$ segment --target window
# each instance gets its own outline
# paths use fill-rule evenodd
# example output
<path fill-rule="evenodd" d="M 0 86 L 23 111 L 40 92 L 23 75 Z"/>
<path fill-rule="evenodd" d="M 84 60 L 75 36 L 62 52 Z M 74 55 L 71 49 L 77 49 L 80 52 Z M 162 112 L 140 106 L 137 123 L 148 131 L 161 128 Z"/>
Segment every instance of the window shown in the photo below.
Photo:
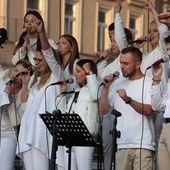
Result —
<path fill-rule="evenodd" d="M 39 8 L 39 0 L 27 0 L 27 10 L 33 9 L 38 10 Z"/>
<path fill-rule="evenodd" d="M 105 41 L 107 26 L 109 25 L 105 24 L 106 20 L 106 10 L 105 10 L 101 8 L 99 8 L 98 17 L 98 33 L 97 46 L 97 50 L 99 54 L 100 52 L 104 51 L 105 47 Z"/>
<path fill-rule="evenodd" d="M 130 11 L 130 15 L 129 22 L 130 26 L 129 24 L 129 29 L 131 30 L 133 37 L 133 39 L 139 38 L 141 35 L 146 35 L 149 33 L 145 32 L 144 31 L 144 27 L 143 23 L 144 19 L 144 14 L 139 13 Z"/>
<path fill-rule="evenodd" d="M 170 2 L 167 0 L 161 0 L 163 1 L 158 1 L 156 2 L 157 6 L 157 9 L 158 13 L 170 11 Z"/>
<path fill-rule="evenodd" d="M 109 47 L 110 43 L 110 40 L 108 34 L 108 27 L 114 20 L 114 9 L 113 7 L 108 5 L 103 2 L 104 3 L 99 3 L 98 6 L 98 21 L 97 25 L 98 27 L 96 35 L 96 42 L 97 40 L 95 51 L 99 54 Z"/>
<path fill-rule="evenodd" d="M 135 39 L 135 35 L 136 35 L 138 31 L 136 29 L 136 19 L 137 19 L 135 15 L 131 14 L 130 17 L 130 31 L 132 32 L 133 38 L 134 39 Z"/>
<path fill-rule="evenodd" d="M 73 23 L 76 19 L 74 15 L 75 11 L 74 10 L 74 5 L 75 4 L 66 2 L 65 7 L 65 31 L 64 29 L 65 34 L 71 34 L 72 36 L 73 32 Z"/>
<path fill-rule="evenodd" d="M 82 0 L 66 0 L 65 5 L 64 3 L 65 7 L 65 19 L 63 25 L 64 25 L 64 29 L 63 30 L 64 34 L 69 34 L 75 37 L 79 45 L 79 49 L 81 49 L 81 27 L 82 23 L 81 25 L 82 11 Z"/>

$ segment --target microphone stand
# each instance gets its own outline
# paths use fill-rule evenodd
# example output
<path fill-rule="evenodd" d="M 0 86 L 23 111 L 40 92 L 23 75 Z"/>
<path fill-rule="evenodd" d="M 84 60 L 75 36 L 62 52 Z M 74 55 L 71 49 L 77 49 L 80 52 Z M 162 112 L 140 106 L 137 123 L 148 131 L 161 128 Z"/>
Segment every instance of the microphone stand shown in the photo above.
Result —
<path fill-rule="evenodd" d="M 113 170 L 117 169 L 116 168 L 116 159 L 117 145 L 117 138 L 120 138 L 121 134 L 121 133 L 119 130 L 118 132 L 116 128 L 117 124 L 117 117 L 120 117 L 122 114 L 113 108 L 111 112 L 111 114 L 115 115 L 115 117 L 113 123 L 113 130 L 109 133 L 112 134 L 113 138 L 112 154 L 112 156 L 110 168 L 111 168 L 110 170 L 112 170 L 112 166 L 112 162 L 114 161 Z"/>
<path fill-rule="evenodd" d="M 53 124 L 53 132 L 52 130 L 53 134 L 52 146 L 51 159 L 50 166 L 50 170 L 55 170 L 55 161 L 57 157 L 56 158 L 56 153 L 58 149 L 58 144 L 57 137 L 58 129 L 56 125 L 57 121 L 57 119 L 59 119 L 61 115 L 61 111 L 58 109 L 57 108 L 59 103 L 64 96 L 64 94 L 58 102 L 56 106 L 55 105 L 56 109 L 57 110 L 54 110 L 52 114 L 53 114 L 54 119 Z M 57 99 L 60 95 L 61 94 L 57 95 L 56 99 Z M 56 104 L 56 100 L 55 101 Z"/>
<path fill-rule="evenodd" d="M 56 129 L 56 124 L 57 120 L 56 122 L 58 116 L 61 114 L 61 111 L 56 109 L 57 110 L 54 110 L 52 114 L 54 115 L 53 128 L 52 135 L 53 133 L 52 145 L 51 158 L 49 168 L 51 170 L 55 170 L 55 163 L 56 157 L 56 153 L 58 149 L 57 134 L 58 129 Z M 48 114 L 49 112 L 47 110 L 47 106 L 46 99 L 47 95 L 46 97 L 47 93 L 46 95 L 47 88 L 51 86 L 51 84 L 49 85 L 45 88 L 45 113 Z M 56 98 L 59 96 L 58 94 Z"/>
<path fill-rule="evenodd" d="M 59 110 L 54 110 L 52 114 L 53 114 L 54 118 L 53 123 L 53 135 L 52 146 L 51 159 L 50 166 L 50 170 L 55 170 L 56 153 L 58 149 L 58 145 L 57 136 L 58 128 L 56 127 L 57 119 L 61 114 L 61 111 Z"/>

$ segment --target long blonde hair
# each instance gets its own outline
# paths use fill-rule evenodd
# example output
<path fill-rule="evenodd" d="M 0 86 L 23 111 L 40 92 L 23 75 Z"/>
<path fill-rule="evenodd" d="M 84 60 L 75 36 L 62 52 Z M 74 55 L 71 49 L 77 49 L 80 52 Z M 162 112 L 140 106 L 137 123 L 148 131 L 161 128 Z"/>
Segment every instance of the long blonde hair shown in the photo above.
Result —
<path fill-rule="evenodd" d="M 36 69 L 35 74 L 31 87 L 37 82 L 38 77 L 40 77 L 40 81 L 37 87 L 39 91 L 41 87 L 42 88 L 49 80 L 50 76 L 52 72 L 47 63 L 44 57 L 42 52 L 40 51 L 42 50 L 39 50 L 35 52 L 39 52 L 41 54 L 44 65 L 44 68 L 41 72 L 37 70 Z"/>

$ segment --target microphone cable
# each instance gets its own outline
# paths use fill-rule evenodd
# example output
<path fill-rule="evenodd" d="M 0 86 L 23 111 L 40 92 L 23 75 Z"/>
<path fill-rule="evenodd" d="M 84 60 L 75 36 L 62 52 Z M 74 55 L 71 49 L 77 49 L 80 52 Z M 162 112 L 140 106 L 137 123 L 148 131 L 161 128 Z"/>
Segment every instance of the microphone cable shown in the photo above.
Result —
<path fill-rule="evenodd" d="M 53 136 L 52 143 L 51 159 L 49 160 L 51 160 L 49 166 L 50 169 L 53 170 L 55 168 L 56 164 L 57 163 L 52 162 L 54 161 L 53 159 L 55 156 L 55 162 L 57 158 L 56 154 L 58 153 L 56 153 L 58 150 L 58 145 L 59 147 L 57 139 L 57 134 L 58 128 L 56 127 L 57 121 L 56 123 L 57 117 L 58 116 L 54 114 L 55 109 L 52 114 L 53 114 L 54 121 L 53 119 L 52 126 L 53 124 L 52 131 L 53 135 L 51 136 Z M 56 111 L 59 111 L 60 113 L 62 112 L 58 109 L 57 109 L 60 102 L 65 95 L 62 95 L 58 102 L 57 101 L 57 105 L 56 102 L 57 98 L 61 95 L 59 94 L 55 97 L 55 101 L 54 102 L 56 103 L 54 103 Z M 53 153 L 53 150 L 55 150 L 55 153 Z M 56 144 L 55 142 L 56 140 Z"/>
<path fill-rule="evenodd" d="M 144 127 L 144 89 L 145 85 L 146 71 L 148 70 L 145 70 L 144 77 L 143 76 L 142 90 L 142 126 L 141 133 L 140 148 L 140 153 L 139 151 L 140 157 L 139 166 L 139 170 L 141 170 L 142 160 L 141 161 L 142 157 L 142 147 L 143 141 Z"/>
<path fill-rule="evenodd" d="M 103 153 L 103 148 L 102 133 L 102 121 L 103 121 L 101 117 L 99 106 L 99 101 L 100 87 L 101 87 L 99 84 L 97 91 L 97 106 L 98 110 L 99 124 L 98 140 L 98 146 L 99 144 L 98 149 L 98 158 L 97 169 L 100 170 L 102 169 L 102 166 L 101 163 L 102 165 L 101 161 L 102 163 Z"/>
<path fill-rule="evenodd" d="M 49 165 L 49 169 L 51 169 L 51 157 L 49 149 L 49 143 L 47 135 L 48 133 L 48 129 L 46 125 L 46 138 L 48 149 L 47 147 L 48 151 Z M 52 85 L 50 84 L 46 86 L 45 89 L 45 113 L 47 114 L 48 113 L 47 108 L 47 89 Z M 54 105 L 56 108 L 56 103 L 55 105 L 57 97 L 61 94 L 57 95 L 56 99 L 55 97 Z"/>
<path fill-rule="evenodd" d="M 45 87 L 45 102 L 44 100 L 45 104 L 45 115 L 47 112 L 47 90 L 49 86 L 50 88 L 50 85 L 49 85 Z M 46 126 L 46 140 L 48 148 L 47 146 L 48 159 L 49 158 L 50 158 L 50 154 L 49 151 L 50 153 L 49 148 L 49 143 L 47 135 L 48 133 L 48 129 Z M 50 159 L 49 160 L 49 170 L 50 168 Z"/>
<path fill-rule="evenodd" d="M 57 110 L 59 104 L 62 99 L 65 95 L 62 95 L 58 102 L 56 103 L 57 98 L 61 95 L 60 94 L 56 96 L 54 103 L 56 110 Z"/>

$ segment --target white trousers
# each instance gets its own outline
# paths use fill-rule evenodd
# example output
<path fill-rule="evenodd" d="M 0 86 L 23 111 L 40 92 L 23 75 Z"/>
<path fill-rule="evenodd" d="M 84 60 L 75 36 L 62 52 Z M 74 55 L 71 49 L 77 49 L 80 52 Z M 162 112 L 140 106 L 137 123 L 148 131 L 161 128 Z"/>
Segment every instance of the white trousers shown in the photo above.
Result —
<path fill-rule="evenodd" d="M 13 170 L 14 168 L 14 164 L 16 153 L 16 146 L 17 144 L 15 139 L 13 138 L 1 138 L 0 147 L 0 170 Z"/>
<path fill-rule="evenodd" d="M 93 147 L 72 147 L 71 152 L 71 170 L 92 170 L 93 157 L 93 153 L 95 148 Z M 65 146 L 64 148 L 64 164 L 65 168 L 64 168 L 60 166 L 58 166 L 58 170 L 68 170 L 68 153 L 65 152 L 68 150 Z"/>
<path fill-rule="evenodd" d="M 49 168 L 49 160 L 44 153 L 40 151 L 40 150 L 33 147 L 31 149 L 25 152 L 23 152 L 23 157 L 24 165 L 26 170 L 48 170 Z"/>

